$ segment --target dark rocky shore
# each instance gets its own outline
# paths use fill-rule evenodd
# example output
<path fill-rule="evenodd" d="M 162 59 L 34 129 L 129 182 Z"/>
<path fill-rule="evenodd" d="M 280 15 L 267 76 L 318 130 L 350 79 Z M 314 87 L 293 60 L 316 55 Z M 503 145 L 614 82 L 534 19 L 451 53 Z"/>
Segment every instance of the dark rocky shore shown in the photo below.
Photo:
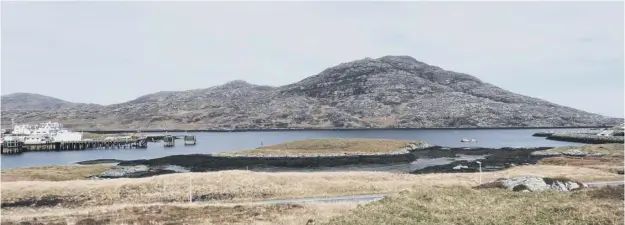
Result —
<path fill-rule="evenodd" d="M 546 138 L 552 140 L 575 142 L 580 143 L 595 144 L 618 143 L 623 143 L 625 140 L 624 136 L 601 136 L 597 135 L 577 134 L 560 134 L 556 133 L 551 135 Z"/>
<path fill-rule="evenodd" d="M 520 165 L 536 164 L 541 159 L 553 156 L 545 155 L 532 155 L 533 152 L 551 149 L 551 147 L 523 148 L 504 148 L 498 149 L 480 148 L 468 150 L 455 148 L 451 149 L 447 149 L 438 147 L 435 147 L 430 150 L 415 152 L 417 158 L 416 165 L 422 160 L 427 160 L 436 159 L 437 163 L 430 164 L 429 166 L 411 171 L 413 174 L 436 173 L 467 172 L 479 172 L 479 167 L 478 160 L 482 166 L 482 171 L 496 171 Z"/>
<path fill-rule="evenodd" d="M 625 143 L 625 138 L 622 134 L 622 132 L 616 132 L 612 135 L 605 136 L 597 135 L 600 131 L 580 131 L 576 132 L 567 132 L 563 133 L 551 132 L 538 132 L 533 134 L 532 136 L 537 137 L 546 137 L 546 139 L 552 140 L 572 142 L 580 143 L 593 144 L 621 143 Z"/>
<path fill-rule="evenodd" d="M 549 149 L 551 147 L 527 148 L 502 148 L 498 149 L 488 148 L 447 148 L 439 146 L 431 146 L 423 148 L 411 150 L 405 153 L 400 152 L 392 154 L 362 155 L 307 156 L 284 156 L 280 157 L 244 156 L 218 156 L 206 154 L 176 155 L 153 159 L 121 161 L 118 166 L 103 173 L 97 178 L 137 178 L 171 173 L 190 172 L 201 172 L 238 169 L 260 170 L 271 171 L 271 168 L 309 169 L 320 168 L 347 168 L 355 166 L 409 165 L 411 173 L 473 172 L 479 171 L 476 161 L 481 161 L 483 171 L 489 171 L 505 169 L 517 165 L 534 164 L 540 159 L 553 156 L 545 155 L 531 155 L 532 152 Z M 87 164 L 94 163 L 94 161 L 86 161 L 79 164 Z M 107 158 L 106 162 L 114 162 Z"/>

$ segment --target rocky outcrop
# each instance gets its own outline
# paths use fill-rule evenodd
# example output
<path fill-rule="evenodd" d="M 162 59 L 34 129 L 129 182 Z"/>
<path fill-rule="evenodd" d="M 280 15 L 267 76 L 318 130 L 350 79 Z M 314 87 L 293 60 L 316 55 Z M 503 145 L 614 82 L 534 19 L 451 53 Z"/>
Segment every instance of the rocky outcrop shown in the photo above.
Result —
<path fill-rule="evenodd" d="M 480 185 L 475 188 L 499 188 L 506 189 L 511 191 L 530 192 L 535 192 L 551 190 L 556 191 L 572 191 L 581 189 L 585 187 L 581 182 L 579 182 L 564 178 L 553 178 L 530 176 L 519 176 L 521 177 L 505 178 L 501 178 L 493 182 Z"/>
<path fill-rule="evenodd" d="M 520 165 L 525 165 L 536 164 L 539 160 L 553 156 L 543 155 L 532 155 L 531 152 L 541 151 L 551 149 L 550 147 L 524 148 L 502 148 L 498 149 L 488 148 L 474 148 L 470 149 L 462 148 L 445 148 L 438 146 L 416 151 L 412 153 L 418 159 L 413 163 L 418 164 L 427 164 L 427 166 L 421 166 L 414 168 L 410 173 L 416 174 L 439 173 L 451 172 L 452 173 L 467 172 L 465 173 L 479 172 L 480 166 L 477 161 L 481 162 L 481 168 L 483 172 L 489 172 L 496 171 Z"/>
<path fill-rule="evenodd" d="M 161 92 L 143 96 L 128 102 L 100 107 L 42 107 L 46 110 L 15 111 L 23 106 L 16 105 L 5 107 L 4 102 L 15 102 L 15 96 L 3 96 L 2 119 L 14 118 L 18 121 L 37 122 L 49 120 L 59 120 L 75 128 L 91 130 L 124 129 L 225 129 L 342 128 L 420 128 L 443 127 L 543 127 L 612 125 L 623 123 L 622 119 L 609 118 L 507 91 L 467 74 L 450 71 L 418 61 L 408 56 L 386 56 L 377 59 L 367 58 L 337 65 L 296 83 L 278 87 L 260 86 L 241 81 L 234 81 L 212 88 L 173 92 Z"/>
<path fill-rule="evenodd" d="M 482 171 L 494 171 L 512 167 L 516 165 L 533 164 L 538 160 L 550 156 L 531 156 L 530 152 L 544 150 L 550 148 L 503 148 L 499 149 L 481 148 L 472 149 L 456 148 L 447 148 L 436 146 L 421 145 L 403 152 L 404 150 L 386 154 L 336 155 L 298 156 L 221 156 L 197 154 L 191 155 L 176 155 L 146 160 L 135 160 L 123 161 L 113 168 L 100 175 L 94 179 L 107 178 L 119 178 L 124 177 L 133 178 L 178 172 L 200 172 L 239 169 L 245 169 L 261 171 L 275 171 L 288 170 L 295 171 L 333 168 L 332 171 L 343 170 L 351 170 L 355 167 L 363 168 L 368 167 L 374 168 L 378 171 L 400 165 L 404 168 L 397 171 L 416 173 L 475 172 L 479 171 L 476 161 L 482 161 Z"/>
<path fill-rule="evenodd" d="M 625 138 L 622 136 L 603 136 L 586 134 L 564 133 L 554 133 L 545 139 L 564 141 L 583 143 L 593 144 L 616 143 L 625 143 Z"/>
<path fill-rule="evenodd" d="M 535 133 L 531 136 L 538 137 L 547 137 L 551 136 L 555 134 L 574 134 L 593 135 L 597 135 L 597 134 L 602 131 L 596 130 L 582 130 L 578 131 L 568 131 L 565 133 L 553 131 L 544 131 Z"/>
<path fill-rule="evenodd" d="M 191 172 L 183 167 L 172 165 L 149 166 L 143 165 L 135 165 L 133 166 L 117 166 L 107 170 L 100 174 L 96 176 L 92 177 L 92 179 L 100 179 L 123 178 L 125 177 L 130 178 L 137 178 L 153 176 L 165 174 L 176 173 Z"/>
<path fill-rule="evenodd" d="M 601 157 L 607 155 L 604 153 L 596 153 L 586 152 L 579 149 L 569 149 L 569 150 L 562 152 L 558 152 L 548 151 L 550 150 L 532 152 L 531 155 L 536 156 L 565 156 L 586 157 Z"/>

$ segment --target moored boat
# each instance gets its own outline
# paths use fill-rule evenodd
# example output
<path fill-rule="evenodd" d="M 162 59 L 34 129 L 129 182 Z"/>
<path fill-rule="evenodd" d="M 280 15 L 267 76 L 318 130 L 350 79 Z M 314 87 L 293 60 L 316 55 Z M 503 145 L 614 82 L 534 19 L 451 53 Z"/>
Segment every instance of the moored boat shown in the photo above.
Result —
<path fill-rule="evenodd" d="M 196 143 L 196 137 L 192 135 L 185 135 L 184 138 L 184 145 L 195 145 Z"/>

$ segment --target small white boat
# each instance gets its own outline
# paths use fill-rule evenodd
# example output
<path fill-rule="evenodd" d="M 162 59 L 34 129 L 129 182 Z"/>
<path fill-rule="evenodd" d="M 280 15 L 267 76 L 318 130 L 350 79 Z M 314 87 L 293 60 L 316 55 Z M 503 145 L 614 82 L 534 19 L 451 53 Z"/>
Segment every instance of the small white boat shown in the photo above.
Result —
<path fill-rule="evenodd" d="M 464 138 L 460 141 L 463 142 L 476 142 L 476 140 L 474 139 L 468 139 Z"/>

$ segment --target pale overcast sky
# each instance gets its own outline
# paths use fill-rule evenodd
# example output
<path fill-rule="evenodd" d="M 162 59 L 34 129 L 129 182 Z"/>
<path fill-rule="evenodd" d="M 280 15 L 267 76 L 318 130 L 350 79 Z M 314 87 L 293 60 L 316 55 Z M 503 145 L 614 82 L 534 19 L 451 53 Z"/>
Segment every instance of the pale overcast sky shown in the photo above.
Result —
<path fill-rule="evenodd" d="M 1 93 L 28 92 L 47 95 L 70 101 L 106 104 L 123 102 L 157 91 L 204 88 L 239 79 L 258 84 L 278 86 L 298 81 L 339 63 L 369 57 L 375 58 L 387 55 L 410 55 L 418 60 L 450 70 L 467 73 L 508 90 L 584 110 L 611 116 L 623 117 L 624 73 L 624 2 L 403 2 L 399 3 L 377 2 L 275 2 L 271 3 L 249 2 L 33 2 L 2 2 L 2 68 Z"/>

